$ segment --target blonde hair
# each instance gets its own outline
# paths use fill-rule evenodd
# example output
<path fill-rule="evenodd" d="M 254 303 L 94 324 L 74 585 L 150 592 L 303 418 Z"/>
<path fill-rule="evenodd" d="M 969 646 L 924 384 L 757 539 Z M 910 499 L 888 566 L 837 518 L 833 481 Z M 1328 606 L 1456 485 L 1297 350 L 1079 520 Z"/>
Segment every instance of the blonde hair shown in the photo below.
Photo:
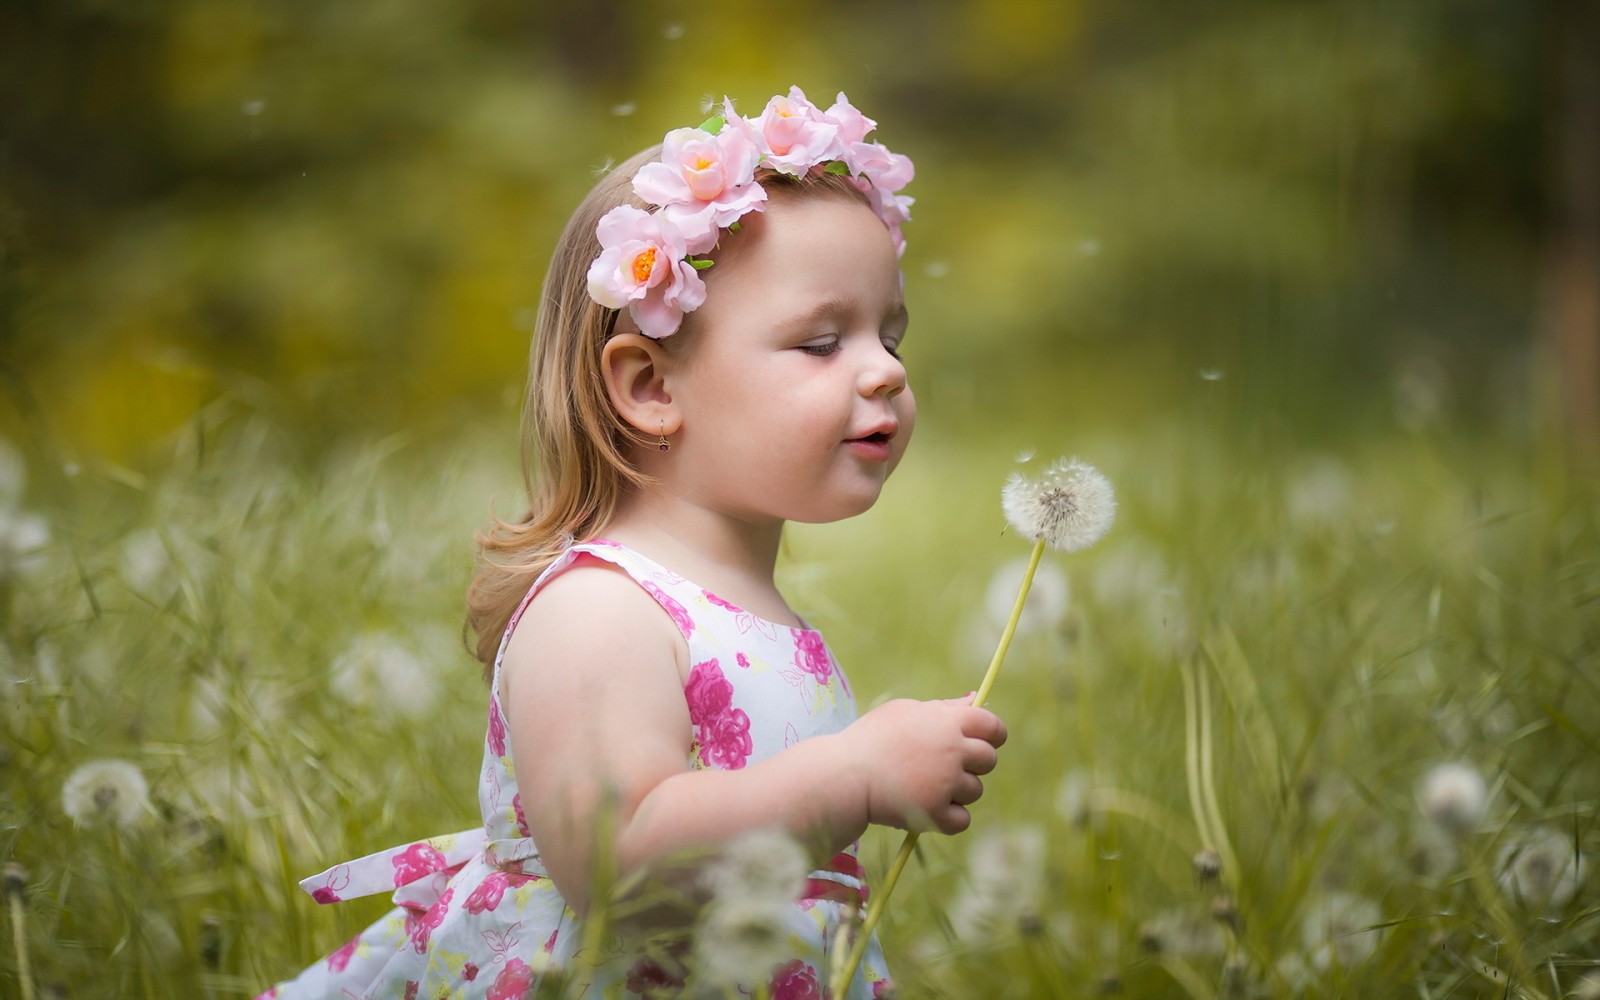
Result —
<path fill-rule="evenodd" d="M 559 238 L 543 288 L 530 359 L 530 373 L 524 406 L 521 457 L 530 509 L 518 520 L 508 522 L 495 517 L 491 526 L 477 534 L 478 566 L 467 594 L 467 628 L 476 636 L 472 647 L 488 678 L 506 626 L 534 580 L 575 540 L 591 539 L 611 521 L 627 493 L 652 481 L 629 461 L 629 449 L 648 438 L 624 421 L 609 398 L 602 368 L 602 350 L 615 331 L 615 312 L 594 302 L 588 293 L 587 270 L 601 250 L 595 231 L 601 216 L 621 204 L 649 208 L 631 192 L 634 172 L 660 155 L 660 145 L 634 155 L 604 176 L 577 207 Z M 868 201 L 848 178 L 817 170 L 799 179 L 760 168 L 757 175 L 769 192 Z M 692 315 L 672 341 L 692 340 Z"/>

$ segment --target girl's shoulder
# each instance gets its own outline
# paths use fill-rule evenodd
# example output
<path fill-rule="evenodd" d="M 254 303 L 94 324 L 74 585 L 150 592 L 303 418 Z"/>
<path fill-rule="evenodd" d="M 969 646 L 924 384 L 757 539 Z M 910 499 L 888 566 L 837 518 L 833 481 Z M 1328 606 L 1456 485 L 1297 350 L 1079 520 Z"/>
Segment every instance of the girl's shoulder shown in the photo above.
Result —
<path fill-rule="evenodd" d="M 602 652 L 606 660 L 618 655 L 637 657 L 670 653 L 686 673 L 689 650 L 674 615 L 664 608 L 648 581 L 626 560 L 627 550 L 617 550 L 617 558 L 607 558 L 614 553 L 589 543 L 568 554 L 541 579 L 512 626 L 503 658 L 503 668 L 515 674 L 517 664 L 547 659 L 569 662 L 592 662 Z"/>

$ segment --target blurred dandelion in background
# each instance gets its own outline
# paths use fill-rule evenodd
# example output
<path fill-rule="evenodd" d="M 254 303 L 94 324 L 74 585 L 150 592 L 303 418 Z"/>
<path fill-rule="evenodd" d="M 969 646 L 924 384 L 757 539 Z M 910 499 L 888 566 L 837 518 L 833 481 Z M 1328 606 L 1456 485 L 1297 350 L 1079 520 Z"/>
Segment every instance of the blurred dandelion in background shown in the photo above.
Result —
<path fill-rule="evenodd" d="M 783 831 L 773 829 L 750 832 L 730 840 L 702 872 L 701 881 L 713 894 L 700 917 L 695 940 L 695 958 L 701 973 L 717 984 L 766 983 L 777 967 L 794 955 L 795 941 L 787 922 L 794 911 L 794 901 L 802 894 L 810 864 L 802 847 Z"/>
<path fill-rule="evenodd" d="M 1540 826 L 1503 845 L 1498 855 L 1496 866 L 1500 886 L 1511 897 L 1533 910 L 1554 911 L 1571 901 L 1584 881 L 1585 863 L 1572 838 L 1549 826 Z"/>
<path fill-rule="evenodd" d="M 439 691 L 437 671 L 427 654 L 438 650 L 439 642 L 421 647 L 391 632 L 370 632 L 357 636 L 330 667 L 330 689 L 348 705 L 377 710 L 390 710 L 410 718 L 421 718 L 437 702 Z"/>
<path fill-rule="evenodd" d="M 63 811 L 77 824 L 84 826 L 102 825 L 125 828 L 132 827 L 150 812 L 148 783 L 142 772 L 136 765 L 122 759 L 100 759 L 81 765 L 69 775 L 62 788 L 61 798 Z"/>
<path fill-rule="evenodd" d="M 950 903 L 946 912 L 953 931 L 963 940 L 986 940 L 1012 934 L 1041 919 L 1046 881 L 1044 830 L 1036 824 L 1021 824 L 980 829 L 972 833 L 967 852 L 964 885 Z"/>
<path fill-rule="evenodd" d="M 1424 816 L 1444 832 L 1458 836 L 1473 832 L 1483 820 L 1488 810 L 1488 789 L 1483 777 L 1474 767 L 1458 762 L 1447 762 L 1435 766 L 1422 779 L 1419 794 L 1419 802 Z"/>
<path fill-rule="evenodd" d="M 1345 969 L 1354 968 L 1371 956 L 1377 947 L 1380 932 L 1373 927 L 1381 921 L 1381 912 L 1376 902 L 1362 896 L 1345 892 L 1330 892 L 1312 904 L 1301 923 L 1301 942 L 1314 967 L 1324 971 L 1335 965 Z"/>

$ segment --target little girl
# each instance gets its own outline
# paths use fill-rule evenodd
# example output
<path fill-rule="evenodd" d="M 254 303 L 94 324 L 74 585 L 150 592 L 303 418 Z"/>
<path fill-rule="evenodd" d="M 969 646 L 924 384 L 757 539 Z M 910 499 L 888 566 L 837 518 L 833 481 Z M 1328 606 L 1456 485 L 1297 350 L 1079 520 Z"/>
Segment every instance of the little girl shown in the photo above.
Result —
<path fill-rule="evenodd" d="M 775 998 L 822 997 L 840 923 L 855 920 L 867 891 L 853 845 L 870 822 L 959 833 L 1006 736 L 1002 722 L 965 699 L 889 702 L 857 719 L 851 690 L 820 635 L 787 606 L 772 577 L 784 521 L 833 522 L 869 509 L 908 443 L 916 411 L 899 353 L 907 322 L 898 261 L 911 199 L 897 193 L 912 177 L 911 161 L 865 138 L 876 125 L 840 97 L 824 112 L 795 87 L 748 120 L 731 108 L 697 129 L 678 129 L 602 178 L 573 215 L 556 248 L 541 302 L 526 413 L 530 512 L 479 539 L 485 556 L 468 601 L 490 687 L 479 829 L 402 846 L 336 867 L 302 883 L 319 903 L 392 891 L 396 909 L 269 997 L 522 997 L 554 969 L 578 996 L 663 996 L 684 988 L 684 952 L 623 952 L 613 929 L 587 935 L 594 872 L 645 873 L 750 832 L 778 829 L 796 838 L 816 866 L 785 918 L 794 954 L 758 986 Z M 875 941 L 847 996 L 881 996 L 889 981 Z"/>

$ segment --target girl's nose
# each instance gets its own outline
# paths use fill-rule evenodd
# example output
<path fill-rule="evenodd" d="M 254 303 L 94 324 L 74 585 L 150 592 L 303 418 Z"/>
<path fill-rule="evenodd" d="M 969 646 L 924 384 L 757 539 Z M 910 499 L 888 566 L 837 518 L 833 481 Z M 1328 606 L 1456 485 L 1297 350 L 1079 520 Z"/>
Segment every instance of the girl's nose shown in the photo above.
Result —
<path fill-rule="evenodd" d="M 862 370 L 861 377 L 861 392 L 865 396 L 883 395 L 887 398 L 892 398 L 904 390 L 907 384 L 907 373 L 903 362 L 890 353 L 888 349 L 881 346 Z"/>

